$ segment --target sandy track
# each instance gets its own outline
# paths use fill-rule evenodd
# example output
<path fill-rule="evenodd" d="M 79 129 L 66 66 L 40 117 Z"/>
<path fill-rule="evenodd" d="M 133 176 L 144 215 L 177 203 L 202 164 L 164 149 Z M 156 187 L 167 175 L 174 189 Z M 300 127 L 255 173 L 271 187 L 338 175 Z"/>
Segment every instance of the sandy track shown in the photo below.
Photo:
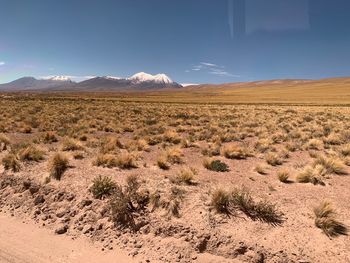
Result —
<path fill-rule="evenodd" d="M 77 263 L 93 263 L 97 262 L 102 263 L 124 263 L 135 262 L 121 251 L 115 250 L 108 252 L 103 252 L 84 239 L 79 239 L 73 240 L 67 236 L 60 236 L 52 234 L 49 230 L 40 228 L 36 225 L 29 223 L 24 223 L 15 218 L 0 214 L 0 262 L 5 263 L 68 263 L 72 262 Z"/>

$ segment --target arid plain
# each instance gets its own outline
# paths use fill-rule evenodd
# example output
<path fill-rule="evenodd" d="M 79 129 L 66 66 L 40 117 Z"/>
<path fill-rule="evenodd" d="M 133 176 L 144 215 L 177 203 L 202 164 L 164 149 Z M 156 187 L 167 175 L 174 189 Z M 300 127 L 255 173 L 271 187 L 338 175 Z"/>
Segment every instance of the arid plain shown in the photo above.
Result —
<path fill-rule="evenodd" d="M 33 223 L 58 235 L 87 239 L 105 253 L 122 250 L 137 262 L 350 262 L 350 240 L 347 234 L 350 223 L 350 176 L 350 91 L 347 79 L 335 79 L 317 83 L 285 81 L 234 87 L 190 87 L 180 93 L 171 91 L 127 94 L 90 93 L 86 94 L 2 94 L 0 101 L 0 213 Z"/>

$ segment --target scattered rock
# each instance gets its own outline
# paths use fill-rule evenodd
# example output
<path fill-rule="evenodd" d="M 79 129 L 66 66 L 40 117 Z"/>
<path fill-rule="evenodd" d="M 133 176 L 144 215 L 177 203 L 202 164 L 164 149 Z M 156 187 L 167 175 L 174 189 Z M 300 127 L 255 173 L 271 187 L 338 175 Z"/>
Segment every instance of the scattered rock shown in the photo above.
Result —
<path fill-rule="evenodd" d="M 31 185 L 29 188 L 29 192 L 33 195 L 39 191 L 40 187 L 36 185 Z"/>
<path fill-rule="evenodd" d="M 56 234 L 63 234 L 67 232 L 68 228 L 68 226 L 64 224 L 62 224 L 58 226 L 55 231 Z"/>
<path fill-rule="evenodd" d="M 92 204 L 92 200 L 88 199 L 85 199 L 81 201 L 81 207 L 83 207 L 88 206 Z"/>
<path fill-rule="evenodd" d="M 93 227 L 89 224 L 87 225 L 86 225 L 83 227 L 82 232 L 84 234 L 86 234 L 92 230 L 93 230 Z"/>
<path fill-rule="evenodd" d="M 63 209 L 59 209 L 56 214 L 57 217 L 60 218 L 64 216 L 67 212 L 66 210 L 62 208 Z"/>
<path fill-rule="evenodd" d="M 34 205 L 38 205 L 45 202 L 45 200 L 43 196 L 44 195 L 39 195 L 35 197 L 34 201 Z"/>

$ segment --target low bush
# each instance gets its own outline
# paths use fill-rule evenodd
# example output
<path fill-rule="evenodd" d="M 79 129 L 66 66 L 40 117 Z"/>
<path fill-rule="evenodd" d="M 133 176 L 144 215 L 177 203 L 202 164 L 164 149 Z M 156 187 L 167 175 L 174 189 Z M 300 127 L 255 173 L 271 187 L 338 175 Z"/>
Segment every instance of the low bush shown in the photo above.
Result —
<path fill-rule="evenodd" d="M 203 162 L 204 167 L 208 169 L 209 170 L 219 172 L 228 172 L 229 170 L 229 166 L 225 163 L 219 160 L 215 159 L 205 159 Z"/>
<path fill-rule="evenodd" d="M 100 199 L 101 199 L 112 194 L 112 192 L 116 187 L 116 183 L 109 177 L 105 177 L 99 176 L 93 180 L 93 183 L 90 189 L 91 192 L 95 198 Z"/>

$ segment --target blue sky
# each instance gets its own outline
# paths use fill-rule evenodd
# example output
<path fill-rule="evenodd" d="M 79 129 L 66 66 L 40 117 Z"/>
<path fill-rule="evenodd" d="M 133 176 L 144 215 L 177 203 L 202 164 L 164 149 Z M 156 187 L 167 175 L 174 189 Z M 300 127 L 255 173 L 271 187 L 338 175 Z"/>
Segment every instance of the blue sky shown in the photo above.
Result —
<path fill-rule="evenodd" d="M 179 83 L 217 83 L 287 78 L 313 78 L 350 76 L 350 1 L 344 0 L 98 0 L 0 0 L 0 83 L 7 82 L 23 76 L 69 75 L 81 79 L 87 76 L 108 75 L 126 77 L 140 71 L 151 73 L 165 73 Z"/>

